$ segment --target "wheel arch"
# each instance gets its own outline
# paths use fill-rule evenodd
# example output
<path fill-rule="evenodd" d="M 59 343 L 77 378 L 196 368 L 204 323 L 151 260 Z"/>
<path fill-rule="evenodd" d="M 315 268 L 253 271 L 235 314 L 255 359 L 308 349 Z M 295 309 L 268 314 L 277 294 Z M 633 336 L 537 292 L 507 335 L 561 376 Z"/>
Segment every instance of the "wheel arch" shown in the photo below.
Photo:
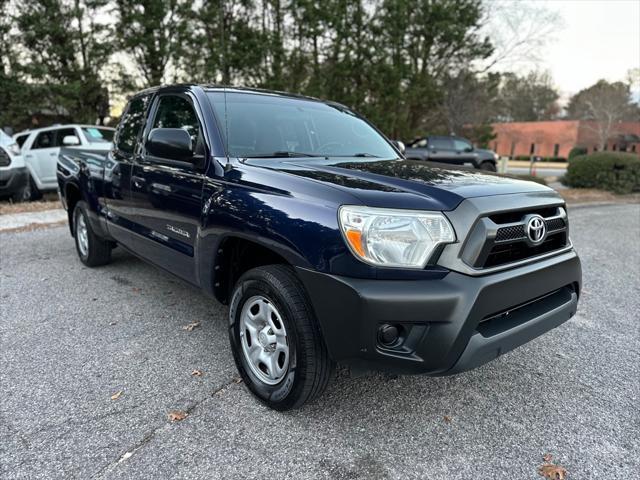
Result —
<path fill-rule="evenodd" d="M 309 263 L 297 253 L 286 247 L 279 244 L 235 233 L 224 236 L 211 248 L 205 247 L 202 251 L 205 257 L 202 267 L 201 277 L 203 277 L 202 286 L 219 301 L 224 304 L 229 303 L 234 285 L 243 273 L 253 268 L 266 265 L 276 264 L 311 267 Z"/>
<path fill-rule="evenodd" d="M 67 207 L 68 222 L 71 235 L 74 236 L 74 227 L 73 222 L 74 218 L 74 211 L 77 204 L 82 198 L 82 194 L 79 186 L 74 183 L 70 182 L 65 185 L 64 190 L 64 195 Z"/>

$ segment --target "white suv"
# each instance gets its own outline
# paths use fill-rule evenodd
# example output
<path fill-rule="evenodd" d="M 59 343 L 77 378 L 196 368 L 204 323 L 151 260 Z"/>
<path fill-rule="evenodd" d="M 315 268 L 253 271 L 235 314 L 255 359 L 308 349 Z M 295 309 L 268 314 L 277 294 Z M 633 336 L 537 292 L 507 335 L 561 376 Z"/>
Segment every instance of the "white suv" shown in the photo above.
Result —
<path fill-rule="evenodd" d="M 28 177 L 27 170 L 19 147 L 9 135 L 0 129 L 0 198 L 10 197 L 14 201 L 19 201 L 28 200 L 30 196 Z"/>
<path fill-rule="evenodd" d="M 61 146 L 83 149 L 100 150 L 109 151 L 112 147 L 114 128 L 89 125 L 58 125 L 46 128 L 32 130 L 14 135 L 14 139 L 22 146 L 22 152 L 30 177 L 31 199 L 39 198 L 42 191 L 56 190 L 57 186 L 56 172 L 58 155 Z"/>

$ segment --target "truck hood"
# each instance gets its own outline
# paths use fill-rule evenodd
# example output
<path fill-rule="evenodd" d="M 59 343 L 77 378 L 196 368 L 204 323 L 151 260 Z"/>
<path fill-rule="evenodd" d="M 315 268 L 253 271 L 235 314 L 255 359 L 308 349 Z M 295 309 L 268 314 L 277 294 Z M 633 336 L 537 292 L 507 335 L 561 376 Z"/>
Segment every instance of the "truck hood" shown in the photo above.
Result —
<path fill-rule="evenodd" d="M 541 192 L 547 193 L 552 190 L 545 186 L 536 183 L 465 168 L 440 167 L 421 161 L 399 159 L 395 160 L 368 160 L 356 161 L 352 158 L 292 158 L 288 159 L 248 159 L 244 163 L 308 178 L 348 192 L 359 199 L 365 205 L 382 207 L 451 210 L 466 198 L 522 193 Z"/>

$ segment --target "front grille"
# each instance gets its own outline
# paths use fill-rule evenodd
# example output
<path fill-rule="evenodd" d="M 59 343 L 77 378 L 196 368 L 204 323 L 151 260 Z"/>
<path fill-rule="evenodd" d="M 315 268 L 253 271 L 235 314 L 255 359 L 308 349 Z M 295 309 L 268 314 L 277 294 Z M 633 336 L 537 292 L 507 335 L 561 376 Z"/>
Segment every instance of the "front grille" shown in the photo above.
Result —
<path fill-rule="evenodd" d="M 9 156 L 6 151 L 2 148 L 0 148 L 0 167 L 5 167 L 10 165 L 11 161 L 10 157 Z"/>
<path fill-rule="evenodd" d="M 565 209 L 559 206 L 539 207 L 492 214 L 479 218 L 467 238 L 462 255 L 463 261 L 468 265 L 477 269 L 491 268 L 516 262 L 564 248 L 569 244 L 568 233 L 568 224 Z M 546 229 L 546 238 L 539 244 L 535 244 L 528 237 L 526 227 L 533 214 L 543 216 Z"/>
<path fill-rule="evenodd" d="M 520 210 L 490 215 L 489 218 L 495 223 L 499 225 L 502 224 L 520 222 L 524 215 L 532 214 L 536 214 L 546 218 L 547 217 L 551 217 L 557 214 L 558 207 L 548 207 L 546 208 L 528 209 L 525 211 Z"/>
<path fill-rule="evenodd" d="M 525 224 L 519 224 L 506 227 L 499 228 L 496 233 L 495 242 L 504 242 L 522 239 L 526 237 Z M 547 231 L 550 232 L 563 229 L 565 226 L 565 221 L 561 218 L 554 218 L 545 221 Z"/>
<path fill-rule="evenodd" d="M 496 242 L 500 242 L 518 239 L 524 238 L 526 236 L 525 232 L 525 228 L 522 224 L 498 229 L 495 239 Z"/>
<path fill-rule="evenodd" d="M 566 225 L 565 221 L 561 218 L 552 218 L 554 219 L 546 220 L 545 222 L 547 231 L 551 232 L 552 231 L 564 229 Z"/>
<path fill-rule="evenodd" d="M 548 235 L 547 239 L 539 245 L 535 246 L 529 246 L 525 241 L 521 241 L 509 243 L 497 244 L 491 249 L 484 264 L 484 268 L 488 268 L 514 262 L 553 251 L 561 248 L 566 245 L 566 232 L 560 232 L 554 234 Z"/>

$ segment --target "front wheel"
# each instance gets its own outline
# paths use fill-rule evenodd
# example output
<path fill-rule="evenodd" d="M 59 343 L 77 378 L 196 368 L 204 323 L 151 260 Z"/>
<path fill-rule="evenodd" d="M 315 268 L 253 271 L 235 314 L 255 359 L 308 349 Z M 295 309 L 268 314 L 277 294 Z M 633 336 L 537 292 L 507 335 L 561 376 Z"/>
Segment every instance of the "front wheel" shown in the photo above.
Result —
<path fill-rule="evenodd" d="M 73 215 L 73 229 L 78 256 L 83 264 L 90 267 L 94 267 L 104 265 L 110 262 L 112 245 L 110 242 L 101 238 L 94 233 L 88 218 L 87 209 L 87 204 L 83 201 L 79 201 L 75 207 Z"/>
<path fill-rule="evenodd" d="M 236 365 L 249 390 L 261 401 L 271 408 L 282 411 L 296 408 L 317 397 L 325 390 L 333 370 L 333 363 L 330 359 L 312 308 L 298 278 L 290 267 L 282 265 L 269 265 L 250 270 L 241 277 L 235 286 L 230 307 L 230 340 Z"/>
<path fill-rule="evenodd" d="M 481 163 L 479 168 L 482 170 L 487 171 L 495 172 L 497 171 L 496 164 L 490 161 L 486 161 Z"/>

